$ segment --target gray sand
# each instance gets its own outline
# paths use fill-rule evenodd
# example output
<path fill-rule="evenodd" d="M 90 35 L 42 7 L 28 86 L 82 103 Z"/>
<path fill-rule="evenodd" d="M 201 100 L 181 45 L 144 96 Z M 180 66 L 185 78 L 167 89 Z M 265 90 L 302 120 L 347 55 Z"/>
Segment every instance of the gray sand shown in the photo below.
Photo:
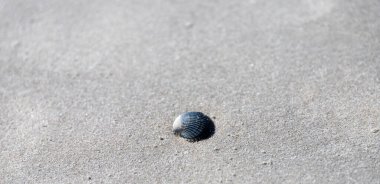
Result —
<path fill-rule="evenodd" d="M 108 0 L 0 0 L 0 183 L 157 183 L 231 183 L 380 183 L 380 69 L 380 2 L 372 0 L 347 1 L 343 0 L 288 0 L 196 1 L 176 0 Z M 189 143 L 173 135 L 171 129 L 173 120 L 184 111 L 201 111 L 215 118 L 216 134 L 209 139 L 195 143 Z"/>

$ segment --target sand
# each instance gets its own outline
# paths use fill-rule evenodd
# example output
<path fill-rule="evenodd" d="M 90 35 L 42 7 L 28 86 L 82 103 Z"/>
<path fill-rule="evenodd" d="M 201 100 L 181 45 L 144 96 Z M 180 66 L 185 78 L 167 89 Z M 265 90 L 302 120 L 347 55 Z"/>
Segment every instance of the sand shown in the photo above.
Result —
<path fill-rule="evenodd" d="M 188 1 L 182 0 L 108 0 L 64 0 L 0 0 L 0 183 L 380 183 L 380 2 L 367 0 L 361 1 L 326 0 L 316 1 L 300 0 Z M 174 136 L 171 131 L 173 121 L 181 112 L 200 111 L 214 118 L 216 133 L 210 138 L 193 144 Z"/>

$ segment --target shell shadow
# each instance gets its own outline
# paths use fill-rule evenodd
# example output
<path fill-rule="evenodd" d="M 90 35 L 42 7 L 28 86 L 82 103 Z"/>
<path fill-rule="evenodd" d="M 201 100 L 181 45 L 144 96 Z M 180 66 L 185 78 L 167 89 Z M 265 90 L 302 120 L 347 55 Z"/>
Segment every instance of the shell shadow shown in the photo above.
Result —
<path fill-rule="evenodd" d="M 199 136 L 196 137 L 198 138 L 192 139 L 188 139 L 189 142 L 196 142 L 208 139 L 212 137 L 215 133 L 215 125 L 213 121 L 207 116 L 206 117 L 207 119 L 204 130 L 201 132 Z"/>

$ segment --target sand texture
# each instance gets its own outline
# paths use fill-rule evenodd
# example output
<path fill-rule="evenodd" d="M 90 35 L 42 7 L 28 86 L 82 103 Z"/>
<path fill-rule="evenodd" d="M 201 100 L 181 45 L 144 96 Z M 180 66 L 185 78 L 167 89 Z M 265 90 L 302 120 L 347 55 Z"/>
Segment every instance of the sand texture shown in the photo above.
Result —
<path fill-rule="evenodd" d="M 380 183 L 380 1 L 374 0 L 347 1 L 343 0 L 224 0 L 0 0 L 0 183 L 227 183 Z M 214 118 L 216 133 L 210 138 L 193 144 L 174 136 L 171 131 L 174 119 L 184 111 L 200 111 Z"/>

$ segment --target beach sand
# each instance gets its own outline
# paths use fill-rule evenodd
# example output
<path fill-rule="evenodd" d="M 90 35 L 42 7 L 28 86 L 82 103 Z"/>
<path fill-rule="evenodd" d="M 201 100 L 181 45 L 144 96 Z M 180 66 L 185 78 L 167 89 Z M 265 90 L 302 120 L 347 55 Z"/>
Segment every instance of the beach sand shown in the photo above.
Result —
<path fill-rule="evenodd" d="M 243 1 L 127 0 L 92 0 L 38 0 L 0 0 L 0 183 L 380 183 L 380 1 L 365 1 L 322 0 L 317 2 L 305 0 L 247 0 Z M 176 117 L 185 111 L 201 111 L 214 119 L 216 133 L 209 139 L 193 143 L 172 135 L 172 123 Z"/>

